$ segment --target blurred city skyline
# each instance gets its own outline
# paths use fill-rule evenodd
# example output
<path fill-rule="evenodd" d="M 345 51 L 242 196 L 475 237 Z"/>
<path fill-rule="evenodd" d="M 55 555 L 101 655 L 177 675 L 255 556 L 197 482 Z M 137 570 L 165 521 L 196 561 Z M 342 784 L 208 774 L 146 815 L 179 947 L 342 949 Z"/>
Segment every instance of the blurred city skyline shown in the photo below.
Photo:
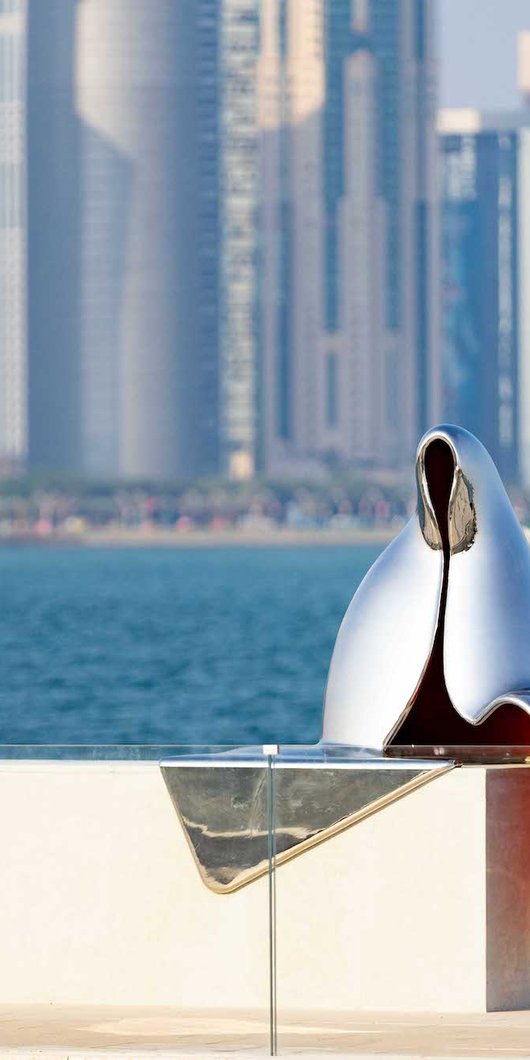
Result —
<path fill-rule="evenodd" d="M 434 423 L 452 418 L 481 436 L 508 482 L 530 484 L 530 75 L 530 20 L 518 0 L 500 6 L 488 0 L 229 0 L 183 0 L 174 6 L 153 0 L 0 0 L 0 465 L 9 471 L 165 482 L 199 477 L 316 479 L 352 472 L 371 473 L 410 466 L 418 439 Z"/>

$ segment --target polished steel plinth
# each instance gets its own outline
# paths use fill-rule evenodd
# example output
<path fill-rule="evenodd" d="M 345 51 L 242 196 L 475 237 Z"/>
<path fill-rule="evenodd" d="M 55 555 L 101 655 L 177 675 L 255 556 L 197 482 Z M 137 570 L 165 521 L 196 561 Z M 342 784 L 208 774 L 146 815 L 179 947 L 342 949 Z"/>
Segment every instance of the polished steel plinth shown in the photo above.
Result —
<path fill-rule="evenodd" d="M 209 910 L 204 933 L 239 908 L 249 913 L 241 936 L 255 949 L 267 922 L 267 881 L 273 872 L 277 896 L 271 922 L 275 938 L 279 1028 L 282 1009 L 301 1007 L 325 1011 L 480 1012 L 530 1008 L 530 762 L 530 748 L 490 748 L 470 764 L 443 759 L 394 761 L 377 757 L 325 758 L 321 748 L 308 763 L 304 749 L 290 749 L 275 756 L 260 756 L 257 748 L 238 764 L 208 758 L 164 763 L 164 778 L 181 821 L 180 844 L 185 836 L 199 872 L 189 876 L 188 905 L 182 911 L 202 937 L 195 910 Z M 227 895 L 217 905 L 209 891 Z M 452 749 L 468 760 L 470 749 Z"/>
<path fill-rule="evenodd" d="M 382 758 L 359 750 L 319 747 L 285 747 L 276 755 L 264 755 L 257 747 L 229 753 L 168 760 L 161 762 L 162 774 L 204 883 L 216 893 L 232 892 L 268 872 L 272 838 L 275 864 L 280 865 L 344 830 L 453 768 L 452 761 L 415 759 L 407 761 Z"/>

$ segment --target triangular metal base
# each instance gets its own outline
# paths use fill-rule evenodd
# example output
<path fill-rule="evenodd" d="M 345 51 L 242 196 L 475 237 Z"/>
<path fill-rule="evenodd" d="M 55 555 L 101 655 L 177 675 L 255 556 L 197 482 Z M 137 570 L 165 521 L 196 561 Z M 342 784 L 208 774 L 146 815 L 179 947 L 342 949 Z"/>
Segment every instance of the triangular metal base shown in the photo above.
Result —
<path fill-rule="evenodd" d="M 380 758 L 331 760 L 316 749 L 313 756 L 303 747 L 299 759 L 291 752 L 284 757 L 216 755 L 167 761 L 161 764 L 162 774 L 184 830 L 203 881 L 213 892 L 224 893 L 234 891 L 265 874 L 268 869 L 272 849 L 276 867 L 345 829 L 452 768 L 453 762 L 399 761 Z"/>

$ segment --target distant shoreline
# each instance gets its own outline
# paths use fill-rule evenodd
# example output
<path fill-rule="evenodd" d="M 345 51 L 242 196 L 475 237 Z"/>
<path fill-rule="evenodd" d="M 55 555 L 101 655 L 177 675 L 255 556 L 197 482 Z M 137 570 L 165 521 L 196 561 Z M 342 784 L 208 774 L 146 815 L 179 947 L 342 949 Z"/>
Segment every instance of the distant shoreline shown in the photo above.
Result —
<path fill-rule="evenodd" d="M 60 532 L 43 535 L 21 533 L 0 537 L 0 547 L 20 547 L 67 548 L 72 547 L 129 549 L 134 548 L 173 548 L 180 549 L 234 547 L 243 548 L 329 546 L 335 547 L 384 546 L 396 536 L 400 528 L 382 527 L 370 529 L 317 529 L 299 530 L 283 529 L 262 531 L 243 529 L 217 531 L 190 530 L 179 533 L 172 530 L 91 530 L 76 534 Z"/>
<path fill-rule="evenodd" d="M 154 549 L 248 548 L 317 547 L 354 547 L 387 546 L 398 534 L 403 526 L 391 527 L 338 529 L 287 529 L 283 528 L 262 530 L 237 529 L 216 531 L 192 529 L 185 532 L 159 529 L 88 530 L 80 533 L 54 532 L 46 535 L 20 532 L 15 534 L 0 536 L 0 548 L 15 548 L 36 547 L 45 549 L 64 548 Z M 523 531 L 530 545 L 530 527 L 522 526 Z"/>

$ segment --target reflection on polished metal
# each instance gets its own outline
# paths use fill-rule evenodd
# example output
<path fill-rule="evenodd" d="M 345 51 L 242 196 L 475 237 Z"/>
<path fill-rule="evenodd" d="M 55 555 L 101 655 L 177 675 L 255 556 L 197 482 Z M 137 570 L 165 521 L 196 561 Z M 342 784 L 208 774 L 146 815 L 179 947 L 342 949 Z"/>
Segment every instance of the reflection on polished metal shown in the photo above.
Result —
<path fill-rule="evenodd" d="M 275 863 L 279 865 L 341 831 L 453 767 L 451 762 L 389 760 L 351 751 L 343 754 L 319 748 L 297 747 L 283 752 L 271 759 L 249 749 L 237 755 L 206 755 L 162 762 L 162 774 L 203 880 L 210 889 L 218 893 L 233 891 L 267 873 L 269 856 L 268 839 L 270 820 L 268 769 L 274 770 L 274 802 L 272 813 L 275 836 Z"/>
<path fill-rule="evenodd" d="M 460 427 L 444 426 L 429 431 L 420 442 L 416 462 L 418 509 L 405 528 L 374 564 L 354 596 L 339 631 L 331 663 L 325 698 L 323 741 L 365 746 L 381 751 L 391 744 L 530 744 L 530 550 L 491 458 L 478 440 Z"/>
<path fill-rule="evenodd" d="M 162 762 L 162 773 L 205 884 L 216 892 L 231 892 L 266 873 L 270 862 L 277 866 L 357 822 L 465 760 L 477 756 L 482 760 L 528 761 L 525 747 L 530 747 L 530 551 L 492 461 L 479 441 L 459 427 L 445 426 L 429 431 L 418 445 L 417 468 L 418 512 L 369 572 L 353 598 L 338 635 L 327 683 L 322 742 L 317 748 L 285 748 L 274 757 L 252 749 Z"/>

